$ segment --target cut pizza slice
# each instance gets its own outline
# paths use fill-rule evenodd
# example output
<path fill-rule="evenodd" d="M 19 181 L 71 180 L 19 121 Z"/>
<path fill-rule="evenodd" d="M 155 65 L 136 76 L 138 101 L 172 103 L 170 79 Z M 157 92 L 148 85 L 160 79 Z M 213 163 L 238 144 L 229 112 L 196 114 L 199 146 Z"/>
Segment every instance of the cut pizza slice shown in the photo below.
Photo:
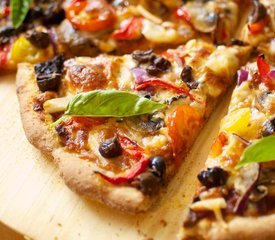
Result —
<path fill-rule="evenodd" d="M 217 100 L 229 87 L 237 70 L 247 59 L 250 54 L 250 46 L 217 46 L 198 40 L 192 40 L 174 50 L 168 50 L 158 55 L 151 50 L 137 51 L 131 55 L 115 56 L 101 55 L 95 58 L 81 57 L 71 59 L 63 62 L 63 56 L 59 56 L 47 62 L 34 65 L 25 63 L 19 65 L 17 77 L 17 88 L 23 124 L 27 137 L 31 143 L 55 161 L 67 185 L 79 194 L 103 202 L 112 207 L 129 212 L 145 211 L 176 172 L 201 128 L 209 116 Z"/>
<path fill-rule="evenodd" d="M 133 51 L 151 48 L 159 52 L 169 48 L 174 48 L 193 38 L 203 37 L 216 44 L 226 43 L 234 36 L 240 17 L 240 6 L 234 1 L 193 1 L 184 4 L 180 1 L 151 1 L 139 0 L 127 1 L 83 0 L 73 1 L 34 1 L 20 27 L 16 28 L 12 26 L 10 9 L 8 5 L 0 6 L 0 26 L 0 73 L 11 70 L 16 70 L 17 64 L 21 62 L 37 63 L 47 60 L 60 53 L 64 52 L 66 58 L 77 56 L 96 56 L 103 52 L 119 55 L 132 53 Z"/>
<path fill-rule="evenodd" d="M 275 217 L 274 213 L 275 207 L 274 183 L 275 137 L 275 72 L 264 59 L 263 56 L 259 56 L 256 62 L 250 63 L 238 71 L 238 83 L 233 93 L 228 113 L 221 122 L 219 134 L 213 144 L 204 169 L 198 175 L 199 184 L 182 229 L 182 239 L 203 239 L 212 240 L 238 239 L 242 240 L 261 239 L 270 240 L 275 238 L 274 223 Z"/>

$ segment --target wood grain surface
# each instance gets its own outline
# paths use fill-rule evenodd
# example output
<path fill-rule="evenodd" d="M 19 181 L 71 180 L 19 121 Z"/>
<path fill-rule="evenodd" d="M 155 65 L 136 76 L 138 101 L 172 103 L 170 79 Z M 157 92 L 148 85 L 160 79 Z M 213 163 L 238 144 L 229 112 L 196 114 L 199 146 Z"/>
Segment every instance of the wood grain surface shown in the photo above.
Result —
<path fill-rule="evenodd" d="M 20 240 L 19 235 L 8 230 L 4 225 L 19 232 L 27 238 L 38 240 L 142 240 L 172 240 L 177 239 L 177 234 L 187 208 L 186 207 L 191 200 L 196 183 L 196 175 L 202 167 L 218 129 L 220 119 L 225 113 L 230 94 L 221 102 L 201 133 L 184 164 L 169 186 L 167 192 L 151 211 L 145 214 L 131 215 L 120 213 L 98 203 L 89 201 L 78 196 L 67 188 L 60 177 L 58 171 L 53 164 L 28 143 L 24 134 L 20 119 L 14 81 L 14 75 L 0 77 L 0 152 L 0 224 L 0 240 Z"/>

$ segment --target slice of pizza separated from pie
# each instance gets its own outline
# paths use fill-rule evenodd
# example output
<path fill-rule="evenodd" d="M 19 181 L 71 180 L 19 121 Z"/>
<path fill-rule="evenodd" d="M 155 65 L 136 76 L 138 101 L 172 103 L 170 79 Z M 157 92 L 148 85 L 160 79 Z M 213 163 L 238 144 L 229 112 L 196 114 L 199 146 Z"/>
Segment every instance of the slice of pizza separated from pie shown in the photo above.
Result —
<path fill-rule="evenodd" d="M 199 186 L 196 192 L 183 226 L 183 239 L 207 239 L 212 240 L 237 239 L 247 240 L 254 239 L 274 239 L 275 233 L 274 203 L 275 199 L 274 191 L 275 129 L 275 69 L 271 67 L 263 57 L 259 56 L 255 62 L 247 64 L 238 71 L 238 83 L 233 93 L 228 113 L 221 122 L 220 131 L 213 144 L 204 169 L 198 174 Z"/>
<path fill-rule="evenodd" d="M 10 8 L 7 0 L 0 4 L 0 74 L 9 71 L 15 71 L 18 63 L 24 62 L 35 63 L 42 62 L 50 59 L 54 56 L 64 52 L 66 58 L 77 56 L 89 56 L 94 57 L 101 53 L 111 53 L 116 55 L 129 54 L 138 49 L 143 50 L 152 48 L 160 52 L 170 48 L 175 48 L 193 38 L 202 37 L 207 38 L 216 43 L 227 43 L 234 36 L 240 17 L 240 13 L 243 5 L 234 1 L 192 1 L 185 3 L 181 1 L 151 1 L 147 0 L 115 1 L 108 3 L 104 0 L 54 1 L 34 1 L 23 23 L 18 28 L 12 27 Z"/>
<path fill-rule="evenodd" d="M 62 54 L 49 61 L 35 65 L 24 63 L 19 65 L 17 76 L 17 90 L 24 129 L 30 142 L 47 155 L 54 159 L 67 185 L 79 194 L 103 202 L 112 207 L 129 212 L 137 212 L 147 210 L 153 201 L 176 172 L 201 128 L 211 113 L 215 104 L 231 84 L 237 71 L 247 60 L 252 49 L 247 46 L 218 46 L 199 40 L 191 40 L 186 44 L 158 55 L 151 50 L 136 51 L 130 55 L 118 56 L 101 55 L 95 58 L 81 57 L 71 59 L 64 62 Z"/>

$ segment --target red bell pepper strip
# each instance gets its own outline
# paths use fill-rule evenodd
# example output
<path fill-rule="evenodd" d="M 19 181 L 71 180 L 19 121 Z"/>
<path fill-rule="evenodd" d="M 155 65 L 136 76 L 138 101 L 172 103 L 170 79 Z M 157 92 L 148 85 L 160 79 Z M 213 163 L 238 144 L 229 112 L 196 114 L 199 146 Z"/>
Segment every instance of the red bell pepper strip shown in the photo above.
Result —
<path fill-rule="evenodd" d="M 137 163 L 135 163 L 133 167 L 128 171 L 123 174 L 114 177 L 110 177 L 99 172 L 95 172 L 101 175 L 101 177 L 110 182 L 114 184 L 118 184 L 131 181 L 132 180 L 138 175 L 144 171 L 147 167 L 149 163 L 149 159 L 145 158 L 142 157 Z"/>
<path fill-rule="evenodd" d="M 258 22 L 254 23 L 248 25 L 248 30 L 249 30 L 251 34 L 255 35 L 261 33 L 264 29 L 264 28 L 269 22 L 269 17 L 268 19 L 267 17 L 263 19 Z"/>
<path fill-rule="evenodd" d="M 10 49 L 10 45 L 9 44 L 7 45 L 7 44 L 1 47 L 0 48 L 0 69 L 4 69 L 6 67 L 8 60 L 8 53 Z"/>
<path fill-rule="evenodd" d="M 10 7 L 5 7 L 4 12 L 4 13 L 6 17 L 9 16 L 11 11 L 10 12 Z"/>
<path fill-rule="evenodd" d="M 131 156 L 138 158 L 141 158 L 144 150 L 142 150 L 144 149 L 135 142 L 129 138 L 125 136 L 117 135 L 120 144 L 124 152 L 125 152 Z"/>
<path fill-rule="evenodd" d="M 178 19 L 183 20 L 187 23 L 193 28 L 193 24 L 192 23 L 190 14 L 184 9 L 182 8 L 177 8 L 174 13 L 175 17 Z"/>
<path fill-rule="evenodd" d="M 115 31 L 112 35 L 113 38 L 119 40 L 131 40 L 139 38 L 141 36 L 142 22 L 142 18 L 140 17 L 133 17 L 129 19 L 128 19 L 126 24 L 121 28 Z"/>
<path fill-rule="evenodd" d="M 144 171 L 148 165 L 149 163 L 149 159 L 145 158 L 142 156 L 144 151 L 142 147 L 140 146 L 135 142 L 126 136 L 123 136 L 118 134 L 117 136 L 121 146 L 124 152 L 128 154 L 130 156 L 136 158 L 138 158 L 138 160 L 133 166 L 131 169 L 127 170 L 123 173 L 114 177 L 110 177 L 102 173 L 98 172 L 95 172 L 101 175 L 104 179 L 114 184 L 118 184 L 131 181 L 132 180 L 138 175 Z"/>
<path fill-rule="evenodd" d="M 274 80 L 271 79 L 268 75 L 270 71 L 270 67 L 268 63 L 267 63 L 263 57 L 264 56 L 258 56 L 257 59 L 257 65 L 260 76 L 260 80 L 271 90 L 275 90 L 275 84 Z"/>
<path fill-rule="evenodd" d="M 135 87 L 136 90 L 141 90 L 149 86 L 159 86 L 164 88 L 169 89 L 177 93 L 180 93 L 185 95 L 189 97 L 190 97 L 191 100 L 196 100 L 192 94 L 190 94 L 188 90 L 181 88 L 178 87 L 171 84 L 160 79 L 152 79 L 152 78 L 144 81 L 140 84 Z"/>

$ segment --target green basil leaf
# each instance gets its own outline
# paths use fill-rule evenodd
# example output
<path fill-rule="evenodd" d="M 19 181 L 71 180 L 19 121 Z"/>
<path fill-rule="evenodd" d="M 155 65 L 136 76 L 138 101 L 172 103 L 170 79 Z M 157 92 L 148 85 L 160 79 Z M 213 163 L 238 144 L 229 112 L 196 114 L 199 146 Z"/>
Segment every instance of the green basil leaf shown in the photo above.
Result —
<path fill-rule="evenodd" d="M 272 136 L 265 137 L 253 143 L 246 148 L 241 157 L 239 162 L 236 167 L 237 168 L 238 168 L 246 164 L 252 163 L 256 163 L 267 162 L 275 160 L 275 135 L 270 135 Z"/>
<path fill-rule="evenodd" d="M 72 116 L 101 117 L 127 117 L 145 114 L 150 113 L 156 110 L 164 108 L 166 105 L 155 102 L 148 99 L 129 92 L 124 91 L 112 90 L 96 90 L 92 91 L 78 94 L 71 99 L 64 114 L 62 118 L 51 124 L 51 127 L 55 127 L 59 123 L 67 117 Z"/>
<path fill-rule="evenodd" d="M 165 104 L 161 104 L 139 96 L 130 92 L 114 90 L 96 90 L 88 92 L 79 94 L 73 97 L 69 103 L 65 112 L 65 115 L 74 116 L 80 116 L 103 117 L 126 117 L 145 114 L 150 113 L 154 111 L 162 108 L 166 106 Z"/>
<path fill-rule="evenodd" d="M 11 0 L 11 16 L 13 27 L 17 28 L 20 27 L 24 20 L 29 10 L 32 0 Z"/>

